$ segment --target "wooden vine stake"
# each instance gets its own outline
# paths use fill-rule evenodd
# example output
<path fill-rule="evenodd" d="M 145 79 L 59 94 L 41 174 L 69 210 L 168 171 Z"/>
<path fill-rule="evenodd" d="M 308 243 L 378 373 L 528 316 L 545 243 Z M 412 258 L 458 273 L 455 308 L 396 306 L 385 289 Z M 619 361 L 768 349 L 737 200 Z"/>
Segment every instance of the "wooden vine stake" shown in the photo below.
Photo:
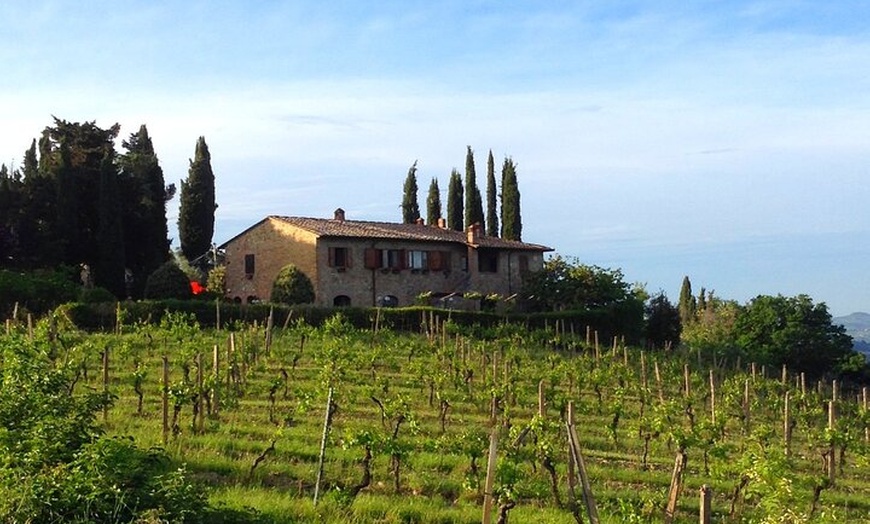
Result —
<path fill-rule="evenodd" d="M 827 471 L 828 478 L 831 484 L 833 484 L 835 480 L 836 468 L 835 446 L 832 442 L 828 450 Z M 828 427 L 829 431 L 833 431 L 836 423 L 836 418 L 835 403 L 833 399 L 828 402 Z"/>
<path fill-rule="evenodd" d="M 668 501 L 665 512 L 664 524 L 672 524 L 677 506 L 679 495 L 682 488 L 682 477 L 687 461 L 687 457 L 684 450 L 680 449 L 677 453 L 669 491 Z"/>
<path fill-rule="evenodd" d="M 201 434 L 204 432 L 204 398 L 203 383 L 204 381 L 202 363 L 202 352 L 197 351 L 196 357 L 197 375 L 196 374 L 197 388 L 196 405 L 197 407 L 196 428 L 196 433 Z"/>
<path fill-rule="evenodd" d="M 590 524 L 599 524 L 599 520 L 596 503 L 594 498 L 582 454 L 580 448 L 575 426 L 566 422 L 571 457 L 580 478 L 583 499 L 587 514 Z"/>
<path fill-rule="evenodd" d="M 498 427 L 493 420 L 490 436 L 487 467 L 487 471 L 484 489 L 484 496 L 483 507 L 482 524 L 491 524 L 491 519 L 492 507 L 494 502 L 493 493 L 493 489 L 496 471 L 496 457 L 498 442 Z"/>
<path fill-rule="evenodd" d="M 868 387 L 862 387 L 862 397 L 863 409 L 866 414 L 868 407 Z M 865 422 L 864 435 L 865 443 L 870 443 L 870 426 L 867 426 Z"/>
<path fill-rule="evenodd" d="M 661 376 L 657 360 L 654 363 L 654 371 L 658 393 L 659 398 L 660 402 L 664 403 L 664 394 L 663 392 Z"/>
<path fill-rule="evenodd" d="M 792 434 L 790 408 L 790 392 L 786 391 L 784 394 L 784 413 L 783 422 L 784 424 L 783 429 L 785 454 L 788 458 L 791 454 L 791 440 Z"/>
<path fill-rule="evenodd" d="M 102 367 L 103 389 L 105 393 L 108 393 L 109 385 L 109 348 L 107 347 L 102 353 Z M 108 414 L 108 403 L 103 408 L 103 420 L 104 424 L 107 420 Z"/>
<path fill-rule="evenodd" d="M 274 306 L 270 306 L 269 314 L 266 327 L 265 339 L 264 346 L 264 350 L 266 355 L 271 355 L 271 350 L 273 334 L 274 322 Z"/>
<path fill-rule="evenodd" d="M 699 520 L 700 524 L 711 524 L 711 505 L 712 491 L 710 487 L 705 484 L 700 488 L 700 505 Z"/>
<path fill-rule="evenodd" d="M 164 447 L 168 444 L 169 426 L 169 420 L 168 416 L 169 408 L 169 364 L 168 357 L 164 355 L 162 358 L 162 426 L 162 439 Z"/>
<path fill-rule="evenodd" d="M 328 393 L 328 398 L 320 448 L 318 463 L 318 470 L 316 480 L 313 503 L 316 507 L 319 497 L 319 493 L 322 480 L 324 465 L 325 453 L 328 435 L 331 423 L 333 408 L 333 388 L 330 386 Z"/>
<path fill-rule="evenodd" d="M 568 453 L 567 470 L 568 498 L 568 504 L 570 510 L 578 522 L 582 522 L 582 518 L 579 513 L 576 496 L 577 480 L 576 468 L 573 458 L 573 451 L 569 445 Z M 568 427 L 573 427 L 575 423 L 574 402 L 569 400 L 567 408 L 567 423 Z"/>
<path fill-rule="evenodd" d="M 220 410 L 219 405 L 219 368 L 220 364 L 219 357 L 219 348 L 216 343 L 213 347 L 213 362 L 212 373 L 213 377 L 211 391 L 211 397 L 212 411 L 213 415 L 218 415 Z"/>
<path fill-rule="evenodd" d="M 709 371 L 710 397 L 710 412 L 711 422 L 714 426 L 716 422 L 716 416 L 715 412 L 716 404 L 716 393 L 715 384 L 714 373 L 711 368 Z"/>
<path fill-rule="evenodd" d="M 684 390 L 685 396 L 688 400 L 691 396 L 691 387 L 690 372 L 688 362 L 684 366 L 684 385 L 685 383 Z"/>
<path fill-rule="evenodd" d="M 750 400 L 750 382 L 748 378 L 744 384 L 744 390 L 743 407 L 742 405 L 744 419 L 744 423 L 745 433 L 749 435 L 750 427 L 750 417 L 751 413 Z"/>

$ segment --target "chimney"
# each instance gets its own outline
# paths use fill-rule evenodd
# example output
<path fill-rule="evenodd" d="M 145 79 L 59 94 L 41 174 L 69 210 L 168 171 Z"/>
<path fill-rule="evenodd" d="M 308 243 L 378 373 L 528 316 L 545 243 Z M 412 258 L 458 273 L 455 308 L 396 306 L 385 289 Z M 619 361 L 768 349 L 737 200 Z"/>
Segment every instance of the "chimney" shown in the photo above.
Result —
<path fill-rule="evenodd" d="M 445 229 L 447 228 L 446 219 L 442 217 L 439 217 L 437 221 L 437 227 L 441 229 Z"/>
<path fill-rule="evenodd" d="M 480 223 L 476 223 L 471 225 L 467 229 L 467 243 L 474 245 L 478 244 L 480 233 Z"/>
<path fill-rule="evenodd" d="M 334 212 L 334 219 L 337 221 L 344 221 L 345 219 L 345 211 L 341 208 L 337 208 Z"/>
<path fill-rule="evenodd" d="M 424 225 L 424 220 L 422 217 L 418 217 L 415 221 L 416 224 L 421 226 Z"/>

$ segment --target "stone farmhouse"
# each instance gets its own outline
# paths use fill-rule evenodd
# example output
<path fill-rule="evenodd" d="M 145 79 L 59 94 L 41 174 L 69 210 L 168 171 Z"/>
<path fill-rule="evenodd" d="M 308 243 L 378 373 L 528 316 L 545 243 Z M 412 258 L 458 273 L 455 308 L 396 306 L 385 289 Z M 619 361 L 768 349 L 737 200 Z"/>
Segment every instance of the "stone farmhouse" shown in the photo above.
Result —
<path fill-rule="evenodd" d="M 508 300 L 520 290 L 524 273 L 542 269 L 544 253 L 553 249 L 545 246 L 486 236 L 476 224 L 464 232 L 447 229 L 442 219 L 438 225 L 410 224 L 346 220 L 343 209 L 337 209 L 332 219 L 277 216 L 268 216 L 218 247 L 225 252 L 227 296 L 238 302 L 269 300 L 273 282 L 281 268 L 292 263 L 311 279 L 315 290 L 315 306 L 404 306 L 416 304 L 419 296 L 429 296 L 432 304 L 447 307 L 479 307 L 481 300 L 465 301 L 464 296 L 486 297 L 495 295 Z"/>

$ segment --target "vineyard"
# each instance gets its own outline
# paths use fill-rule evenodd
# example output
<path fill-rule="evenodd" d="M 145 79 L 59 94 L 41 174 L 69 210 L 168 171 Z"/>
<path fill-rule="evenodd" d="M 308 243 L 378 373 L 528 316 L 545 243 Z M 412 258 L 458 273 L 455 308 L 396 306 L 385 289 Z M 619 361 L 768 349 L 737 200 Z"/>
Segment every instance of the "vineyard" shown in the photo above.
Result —
<path fill-rule="evenodd" d="M 373 311 L 370 329 L 353 328 L 339 313 L 317 328 L 289 317 L 205 330 L 183 313 L 167 313 L 158 324 L 119 325 L 114 333 L 85 333 L 74 329 L 63 317 L 47 318 L 37 324 L 9 320 L 2 335 L 4 388 L 12 387 L 11 354 L 16 347 L 39 347 L 52 366 L 72 371 L 67 387 L 72 396 L 105 392 L 115 400 L 93 412 L 105 436 L 129 436 L 141 448 L 163 448 L 174 468 L 205 489 L 208 504 L 222 508 L 225 522 L 430 523 L 526 522 L 550 523 L 609 522 L 740 522 L 870 522 L 870 439 L 867 389 L 810 379 L 800 373 L 723 360 L 683 349 L 658 353 L 625 346 L 619 338 L 603 341 L 592 330 L 557 323 L 537 332 L 510 325 L 475 329 L 458 327 L 445 312 L 421 313 L 418 333 L 396 333 Z"/>

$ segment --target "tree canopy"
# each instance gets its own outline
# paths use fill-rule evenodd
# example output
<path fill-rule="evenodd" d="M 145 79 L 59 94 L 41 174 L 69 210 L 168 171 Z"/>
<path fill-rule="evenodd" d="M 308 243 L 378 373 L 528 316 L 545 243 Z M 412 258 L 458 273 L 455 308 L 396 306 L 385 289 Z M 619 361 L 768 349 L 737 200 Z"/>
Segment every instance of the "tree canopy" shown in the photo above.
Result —
<path fill-rule="evenodd" d="M 842 326 L 832 324 L 832 318 L 824 303 L 815 304 L 808 295 L 800 295 L 793 297 L 761 295 L 750 301 L 739 314 L 734 325 L 737 343 L 747 357 L 758 363 L 773 366 L 787 365 L 791 369 L 804 372 L 813 377 L 833 370 L 852 353 L 852 341 Z"/>
<path fill-rule="evenodd" d="M 421 217 L 418 201 L 418 186 L 416 177 L 417 165 L 416 159 L 409 169 L 404 184 L 403 198 L 401 206 L 402 210 L 402 222 L 408 224 L 414 223 Z"/>
<path fill-rule="evenodd" d="M 197 259 L 208 252 L 211 246 L 214 229 L 214 217 L 217 206 L 215 199 L 215 177 L 212 170 L 210 153 L 204 137 L 199 137 L 196 146 L 194 159 L 190 161 L 190 165 L 187 179 L 181 182 L 181 192 L 178 225 L 181 249 L 184 256 L 190 261 Z"/>
<path fill-rule="evenodd" d="M 450 176 L 447 200 L 447 228 L 459 231 L 464 230 L 463 223 L 464 212 L 463 209 L 463 186 L 461 176 L 457 170 L 453 169 Z"/>
<path fill-rule="evenodd" d="M 442 218 L 442 207 L 440 194 L 440 190 L 437 179 L 433 177 L 428 190 L 427 199 L 427 224 L 432 225 L 437 225 L 439 219 Z"/>
<path fill-rule="evenodd" d="M 506 158 L 502 168 L 501 218 L 501 237 L 505 239 L 520 241 L 522 234 L 522 223 L 520 209 L 520 193 L 518 187 L 516 172 L 516 166 L 511 158 Z"/>

